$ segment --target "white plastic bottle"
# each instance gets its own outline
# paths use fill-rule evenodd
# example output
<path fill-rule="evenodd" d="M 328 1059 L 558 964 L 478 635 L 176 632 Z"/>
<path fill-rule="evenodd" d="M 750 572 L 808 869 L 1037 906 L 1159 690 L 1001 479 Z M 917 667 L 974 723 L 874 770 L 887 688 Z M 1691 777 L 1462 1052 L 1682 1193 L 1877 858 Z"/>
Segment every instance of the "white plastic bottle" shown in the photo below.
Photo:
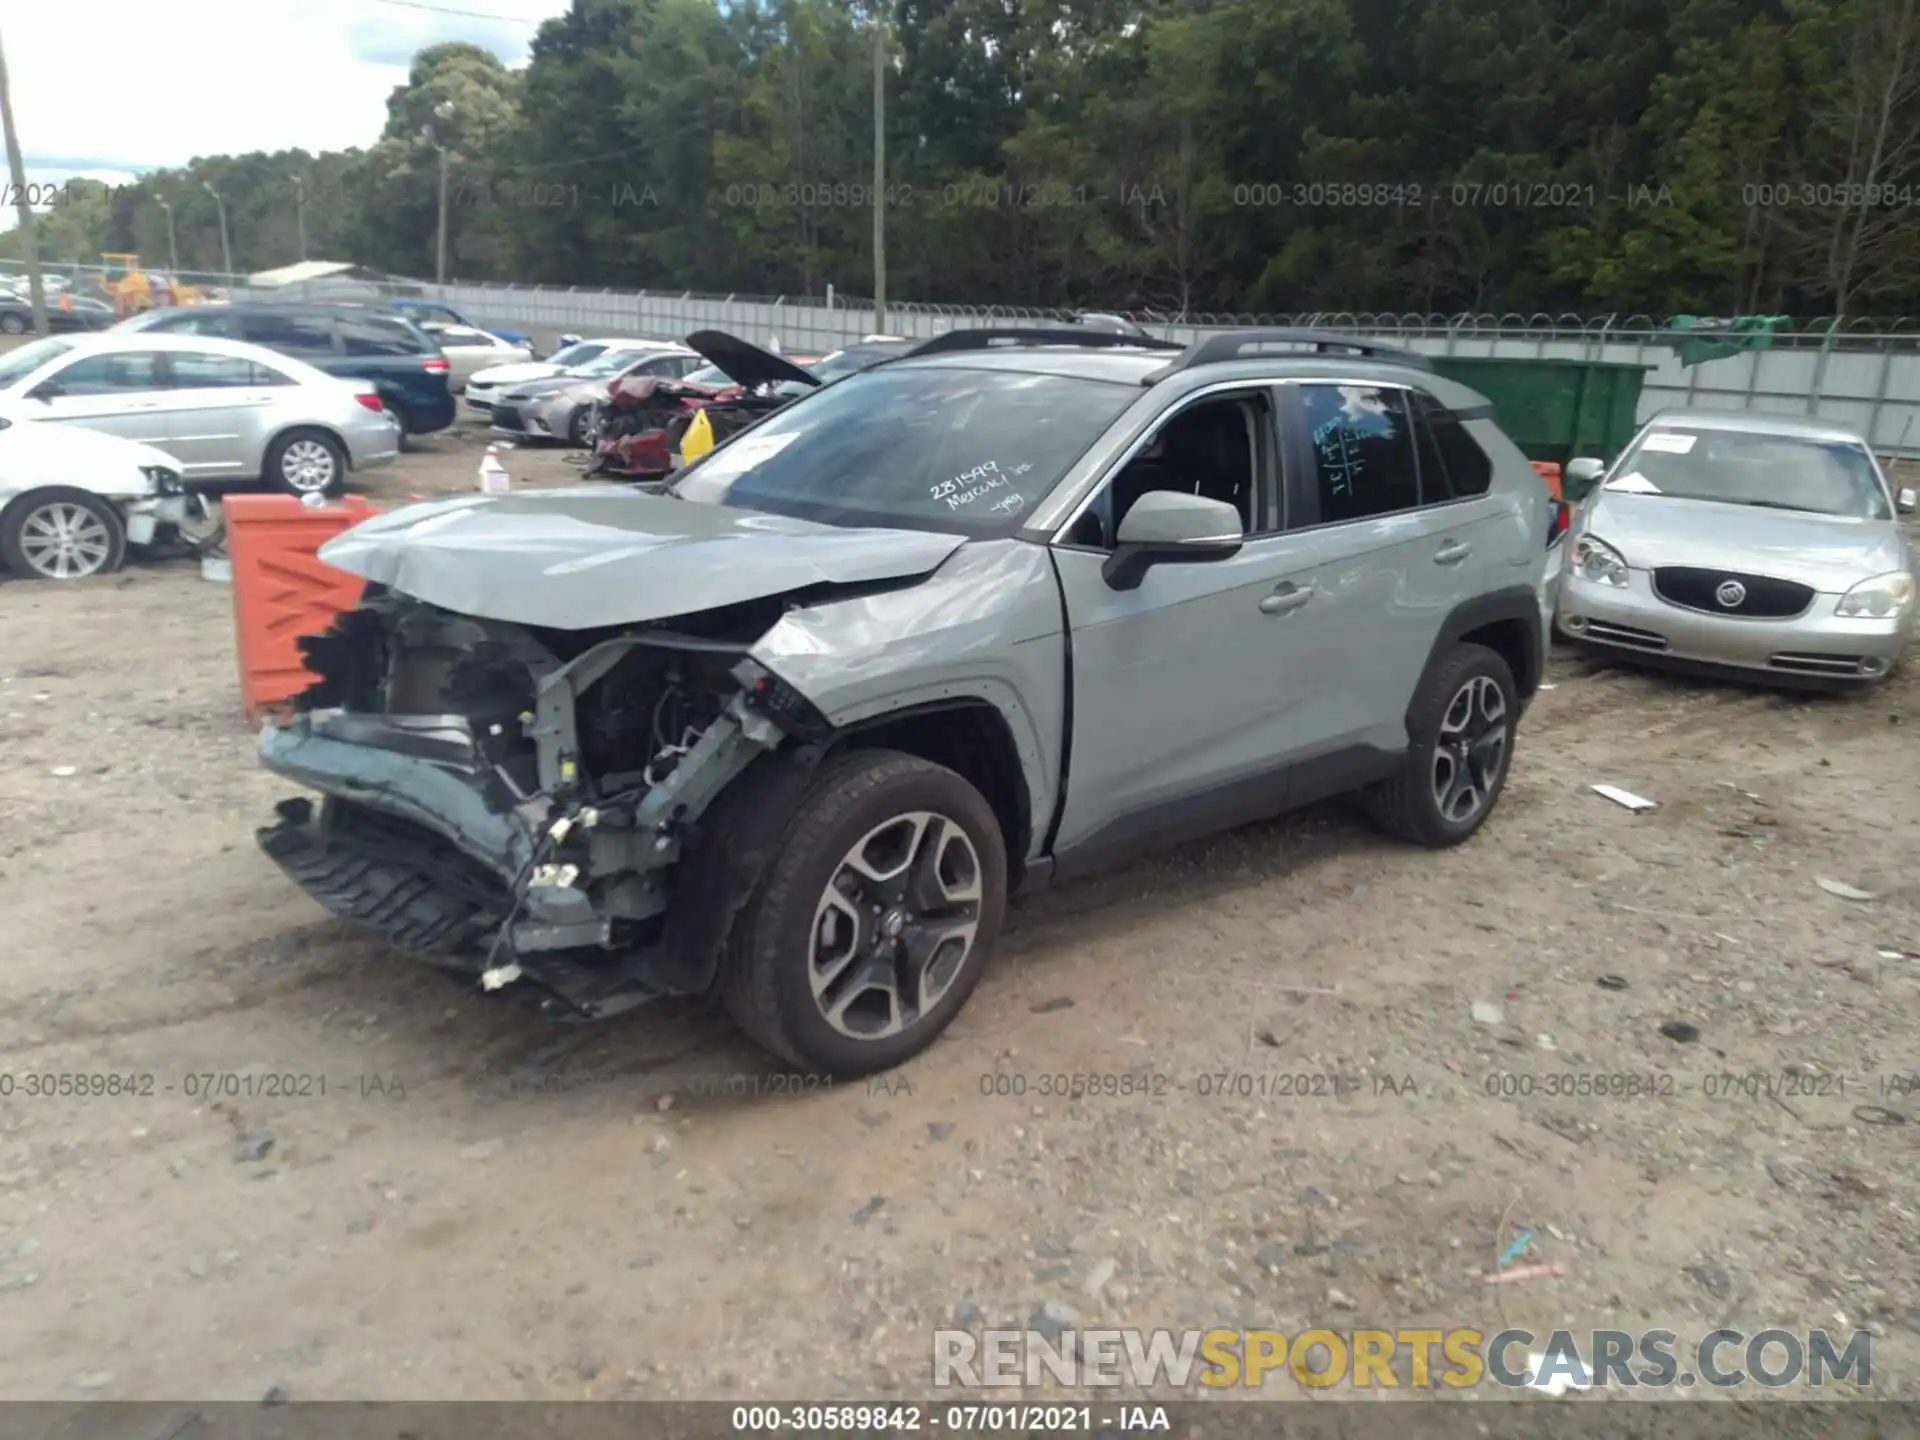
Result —
<path fill-rule="evenodd" d="M 509 475 L 499 458 L 496 444 L 488 444 L 480 464 L 478 488 L 482 494 L 501 495 L 510 492 L 511 484 Z"/>

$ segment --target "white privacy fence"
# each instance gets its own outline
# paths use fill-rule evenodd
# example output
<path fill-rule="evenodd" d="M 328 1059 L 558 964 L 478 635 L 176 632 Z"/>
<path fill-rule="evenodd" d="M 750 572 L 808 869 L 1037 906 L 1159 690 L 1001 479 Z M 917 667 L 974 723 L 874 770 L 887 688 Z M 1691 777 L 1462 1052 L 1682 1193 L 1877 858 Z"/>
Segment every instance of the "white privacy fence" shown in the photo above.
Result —
<path fill-rule="evenodd" d="M 1670 344 L 1671 332 L 1649 315 L 1590 320 L 1571 315 L 1393 315 L 1345 312 L 1302 315 L 1129 316 L 1158 336 L 1183 341 L 1222 326 L 1257 324 L 1307 325 L 1390 339 L 1430 354 L 1608 360 L 1649 366 L 1641 404 L 1641 419 L 1670 406 L 1768 410 L 1813 416 L 1858 425 L 1882 453 L 1920 458 L 1920 322 L 1857 321 L 1837 329 L 1826 323 L 1775 336 L 1770 347 L 1685 367 Z M 792 354 L 822 354 L 878 330 L 872 302 L 854 299 L 798 300 L 785 297 L 700 295 L 491 285 L 408 286 L 415 293 L 435 294 L 481 323 L 535 330 L 550 340 L 561 334 L 679 338 L 699 329 L 721 329 Z M 921 339 L 963 327 L 1032 325 L 1064 318 L 1052 310 L 903 304 L 887 308 L 886 333 Z"/>

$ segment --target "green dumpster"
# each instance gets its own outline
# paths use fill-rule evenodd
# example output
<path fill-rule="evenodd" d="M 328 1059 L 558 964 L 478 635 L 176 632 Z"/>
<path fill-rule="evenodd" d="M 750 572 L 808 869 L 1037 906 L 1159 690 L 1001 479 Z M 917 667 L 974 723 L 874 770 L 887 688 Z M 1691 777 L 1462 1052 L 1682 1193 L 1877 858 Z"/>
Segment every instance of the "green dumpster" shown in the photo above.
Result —
<path fill-rule="evenodd" d="M 1637 413 L 1646 372 L 1654 367 L 1627 363 L 1545 358 L 1429 356 L 1437 373 L 1477 390 L 1491 402 L 1500 425 L 1529 459 L 1564 464 L 1579 455 L 1612 460 L 1637 430 Z"/>

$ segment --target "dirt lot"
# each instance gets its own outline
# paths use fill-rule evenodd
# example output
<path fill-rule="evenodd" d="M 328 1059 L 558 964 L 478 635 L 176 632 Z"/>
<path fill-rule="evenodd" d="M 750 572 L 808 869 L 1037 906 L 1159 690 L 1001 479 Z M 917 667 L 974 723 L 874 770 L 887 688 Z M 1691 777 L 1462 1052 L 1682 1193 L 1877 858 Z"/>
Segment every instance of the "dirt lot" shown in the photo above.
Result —
<path fill-rule="evenodd" d="M 1920 949 L 1920 681 L 1913 668 L 1867 697 L 1805 700 L 1612 670 L 1562 656 L 1527 722 L 1502 810 L 1472 845 L 1437 856 L 1386 844 L 1338 805 L 1185 849 L 1020 906 L 998 962 L 948 1038 L 888 1081 L 796 1095 L 723 1021 L 694 1006 L 558 1028 L 394 958 L 326 918 L 256 851 L 251 834 L 286 788 L 257 769 L 237 706 L 228 593 L 177 562 L 74 586 L 0 583 L 0 1084 L 0 1379 L 0 1398 L 301 1398 L 862 1397 L 927 1393 L 932 1329 L 953 1321 L 1021 1324 L 1047 1301 L 1097 1325 L 1652 1327 L 1872 1327 L 1875 1392 L 1920 1394 L 1920 1272 L 1912 1196 L 1918 1112 L 1895 1078 L 1920 1068 L 1920 962 L 1881 953 Z M 435 441 L 378 481 L 386 499 L 468 486 L 479 454 L 472 434 Z M 1519 1226 L 1564 1277 L 1490 1288 L 1481 1279 Z M 1671 1076 L 1672 1093 L 1547 1097 L 1547 1075 Z M 151 1092 L 78 1099 L 28 1094 L 29 1075 L 126 1076 Z M 1131 1077 L 1137 1094 L 1064 1099 L 1048 1076 Z M 1724 1094 L 1723 1074 L 1791 1074 L 1805 1095 Z M 1610 780 L 1661 802 L 1637 816 L 1587 791 Z M 518 477 L 565 477 L 558 456 L 512 452 Z M 241 1076 L 252 1095 L 208 1096 L 208 1075 Z M 1818 876 L 1872 891 L 1871 901 L 1826 893 Z M 1668 1020 L 1698 1027 L 1693 1044 L 1663 1037 Z"/>

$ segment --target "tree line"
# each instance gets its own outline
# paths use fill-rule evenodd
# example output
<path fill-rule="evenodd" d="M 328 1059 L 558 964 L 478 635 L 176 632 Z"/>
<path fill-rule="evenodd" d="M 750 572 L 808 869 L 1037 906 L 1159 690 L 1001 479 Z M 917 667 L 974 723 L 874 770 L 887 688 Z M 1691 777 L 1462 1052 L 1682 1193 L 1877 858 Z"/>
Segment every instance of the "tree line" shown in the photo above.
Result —
<path fill-rule="evenodd" d="M 874 203 L 885 206 L 888 295 L 918 301 L 1224 312 L 1342 310 L 1894 314 L 1920 309 L 1920 0 L 837 0 L 583 0 L 540 28 L 521 70 L 459 42 L 423 50 L 388 102 L 385 129 L 363 150 L 208 156 L 120 188 L 73 186 L 40 226 L 48 259 L 93 261 L 101 251 L 137 251 L 154 267 L 221 268 L 218 217 L 207 183 L 224 198 L 237 270 L 269 268 L 308 254 L 426 278 L 435 272 L 442 150 L 447 163 L 449 275 L 457 279 L 793 295 L 872 293 Z M 877 195 L 873 177 L 875 25 L 883 27 L 887 169 Z"/>

